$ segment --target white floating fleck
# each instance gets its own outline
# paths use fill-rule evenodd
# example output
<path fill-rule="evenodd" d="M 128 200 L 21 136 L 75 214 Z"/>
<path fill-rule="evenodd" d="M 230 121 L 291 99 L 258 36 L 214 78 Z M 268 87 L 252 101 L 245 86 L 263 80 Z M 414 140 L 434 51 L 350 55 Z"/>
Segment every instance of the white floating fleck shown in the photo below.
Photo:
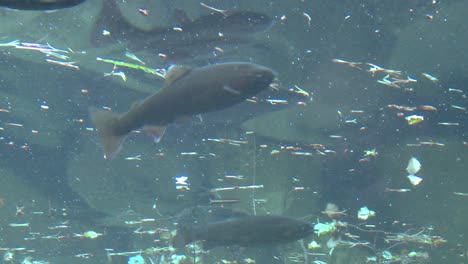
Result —
<path fill-rule="evenodd" d="M 328 249 L 333 249 L 340 244 L 341 240 L 341 238 L 334 238 L 333 236 L 331 237 L 330 237 L 326 244 Z"/>
<path fill-rule="evenodd" d="M 423 121 L 424 121 L 424 117 L 419 115 L 411 115 L 404 118 L 407 120 L 407 121 L 409 125 L 414 125 L 419 123 Z"/>
<path fill-rule="evenodd" d="M 366 220 L 370 217 L 371 217 L 375 216 L 375 212 L 371 210 L 370 210 L 365 206 L 361 208 L 360 209 L 358 212 L 358 218 L 361 220 Z"/>
<path fill-rule="evenodd" d="M 7 251 L 3 256 L 3 260 L 6 262 L 12 262 L 14 259 L 14 253 L 9 251 Z"/>
<path fill-rule="evenodd" d="M 406 169 L 409 174 L 412 175 L 416 174 L 421 168 L 421 163 L 414 157 L 412 157 L 409 161 Z"/>
<path fill-rule="evenodd" d="M 146 262 L 144 258 L 140 255 L 135 255 L 137 256 L 133 256 L 129 258 L 128 263 L 129 264 L 145 264 Z"/>
<path fill-rule="evenodd" d="M 419 184 L 423 179 L 421 177 L 414 175 L 411 174 L 407 176 L 407 177 L 412 185 L 415 186 Z"/>
<path fill-rule="evenodd" d="M 336 230 L 335 222 L 331 222 L 329 223 L 318 223 L 314 225 L 314 233 L 318 235 L 319 236 L 322 234 L 326 234 L 332 232 Z"/>
<path fill-rule="evenodd" d="M 186 176 L 179 176 L 175 177 L 176 181 L 176 185 L 188 185 L 188 183 L 186 182 L 188 179 L 188 177 Z"/>
<path fill-rule="evenodd" d="M 423 76 L 429 80 L 435 83 L 439 81 L 438 78 L 435 77 L 427 73 L 422 73 Z"/>
<path fill-rule="evenodd" d="M 335 204 L 331 203 L 327 203 L 325 210 L 322 212 L 325 214 L 329 217 L 332 218 L 338 215 L 343 213 L 339 211 L 339 207 Z"/>
<path fill-rule="evenodd" d="M 96 231 L 85 231 L 87 232 L 83 233 L 83 237 L 91 239 L 94 239 L 99 237 L 103 235 L 103 234 L 95 232 Z"/>
<path fill-rule="evenodd" d="M 321 245 L 314 240 L 312 241 L 307 245 L 308 249 L 316 249 L 321 248 Z"/>
<path fill-rule="evenodd" d="M 394 258 L 393 257 L 390 251 L 385 250 L 385 251 L 382 252 L 382 258 L 386 260 L 390 260 Z"/>

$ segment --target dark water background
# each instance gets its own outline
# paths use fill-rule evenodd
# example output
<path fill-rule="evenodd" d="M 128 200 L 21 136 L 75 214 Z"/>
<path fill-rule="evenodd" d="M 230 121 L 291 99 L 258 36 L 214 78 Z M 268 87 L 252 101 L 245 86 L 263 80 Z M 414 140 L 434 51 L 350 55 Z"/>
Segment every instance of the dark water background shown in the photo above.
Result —
<path fill-rule="evenodd" d="M 0 113 L 0 253 L 15 252 L 13 263 L 20 263 L 25 257 L 57 263 L 107 263 L 106 248 L 117 252 L 136 251 L 169 245 L 163 234 L 137 234 L 134 230 L 174 229 L 171 218 L 185 208 L 198 205 L 209 205 L 210 199 L 240 199 L 239 203 L 227 206 L 255 214 L 279 214 L 321 222 L 332 221 L 321 213 L 327 203 L 334 203 L 347 214 L 339 220 L 364 228 L 364 224 L 377 225 L 374 229 L 411 234 L 424 230 L 429 236 L 440 236 L 447 241 L 441 245 L 406 243 L 388 249 L 395 255 L 416 251 L 428 252 L 430 258 L 421 263 L 467 263 L 467 197 L 456 193 L 468 193 L 467 168 L 467 110 L 467 71 L 466 67 L 468 34 L 465 1 L 261 1 L 208 1 L 204 3 L 219 8 L 257 11 L 271 16 L 275 22 L 271 29 L 253 37 L 255 44 L 233 49 L 222 56 L 189 58 L 183 63 L 192 66 L 216 62 L 245 60 L 265 65 L 277 71 L 282 87 L 298 86 L 312 94 L 310 98 L 293 99 L 306 102 L 306 106 L 297 106 L 293 100 L 289 107 L 269 106 L 256 109 L 238 107 L 192 122 L 171 125 L 161 143 L 155 146 L 144 134 L 131 134 L 117 160 L 103 160 L 99 141 L 88 116 L 89 106 L 107 106 L 118 112 L 126 111 L 132 103 L 161 88 L 164 83 L 156 77 L 125 69 L 127 82 L 116 76 L 104 77 L 103 73 L 112 71 L 112 65 L 95 62 L 97 56 L 129 61 L 123 54 L 106 47 L 95 48 L 90 44 L 89 33 L 99 13 L 101 1 L 90 0 L 83 5 L 50 13 L 0 10 L 0 43 L 17 39 L 26 42 L 48 43 L 57 48 L 74 50 L 70 55 L 81 68 L 77 70 L 45 63 L 45 54 L 0 46 L 0 109 L 9 110 Z M 193 19 L 208 12 L 195 1 L 162 1 L 119 2 L 122 12 L 130 22 L 141 27 L 170 26 L 174 9 L 183 9 Z M 372 248 L 340 246 L 330 255 L 326 244 L 330 236 L 309 236 L 304 243 L 317 240 L 323 249 L 308 251 L 326 255 L 309 257 L 309 262 L 320 260 L 329 263 L 365 263 L 367 257 L 380 253 L 394 244 L 385 242 L 383 233 L 361 231 L 350 228 L 347 232 L 360 236 L 359 240 L 369 242 Z M 385 68 L 403 71 L 403 77 L 409 76 L 419 80 L 396 89 L 377 83 L 386 74 L 367 72 L 369 65 L 361 65 L 359 69 L 333 62 L 337 58 L 348 61 L 373 63 Z M 216 263 L 222 259 L 256 258 L 259 263 L 273 263 L 268 257 L 269 251 L 259 248 L 229 251 L 221 248 L 211 251 L 202 263 Z M 409 183 L 405 169 L 411 156 L 422 162 L 420 175 L 424 180 L 416 187 Z M 302 250 L 297 242 L 278 249 L 285 263 L 293 263 L 292 257 L 297 255 L 301 264 Z M 136 54 L 153 68 L 166 68 L 169 64 L 154 54 L 142 52 Z M 209 192 L 213 187 L 264 185 L 261 189 L 218 192 L 218 197 Z M 377 215 L 364 223 L 357 219 L 357 211 L 364 205 L 375 211 Z M 437 107 L 437 111 L 418 110 L 407 112 L 390 108 L 391 104 L 415 107 L 426 105 Z M 176 190 L 175 176 L 188 176 L 189 191 Z M 410 126 L 404 118 L 413 114 L 424 115 L 424 122 Z M 75 236 L 90 230 L 105 234 L 95 239 Z M 142 254 L 162 263 L 161 256 L 169 259 L 172 253 L 150 254 Z M 132 225 L 124 222 L 154 217 L 154 222 Z M 321 154 L 309 144 L 323 144 L 328 151 Z M 288 147 L 313 154 L 309 156 L 294 155 Z M 136 11 L 142 7 L 148 8 L 151 16 L 143 17 Z M 375 149 L 379 155 L 365 159 L 364 151 Z M 127 257 L 112 257 L 113 263 L 127 263 Z M 428 73 L 438 78 L 437 83 L 429 80 L 420 73 Z M 421 142 L 438 142 L 444 146 L 417 145 Z M 29 223 L 29 227 L 10 227 L 10 223 Z M 406 193 L 384 191 L 401 188 L 411 189 Z M 207 139 L 232 139 L 240 142 L 218 142 Z M 241 180 L 228 179 L 225 175 L 243 175 Z M 459 124 L 455 126 L 439 125 L 442 121 Z M 75 257 L 89 252 L 89 258 Z M 124 159 L 139 155 L 141 160 Z"/>

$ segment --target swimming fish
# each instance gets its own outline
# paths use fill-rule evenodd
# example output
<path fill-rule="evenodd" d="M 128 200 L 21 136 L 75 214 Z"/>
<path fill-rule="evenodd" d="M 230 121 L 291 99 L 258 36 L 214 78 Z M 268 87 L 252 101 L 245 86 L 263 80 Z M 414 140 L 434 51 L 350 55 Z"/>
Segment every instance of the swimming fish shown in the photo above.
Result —
<path fill-rule="evenodd" d="M 193 228 L 203 228 L 207 223 L 218 222 L 223 221 L 228 219 L 246 217 L 250 215 L 243 211 L 230 208 L 215 206 L 202 206 L 198 205 L 193 207 L 187 208 L 184 209 L 174 216 L 174 220 L 177 224 L 178 227 Z"/>
<path fill-rule="evenodd" d="M 165 87 L 156 93 L 150 96 L 140 103 L 136 104 L 125 114 L 116 114 L 102 109 L 90 108 L 90 115 L 97 129 L 103 144 L 106 159 L 113 159 L 120 150 L 122 144 L 127 134 L 136 129 L 143 127 L 145 131 L 152 135 L 156 143 L 160 141 L 167 125 L 179 119 L 189 116 L 221 110 L 237 104 L 253 96 L 270 86 L 275 77 L 275 73 L 267 67 L 247 62 L 234 62 L 230 63 L 220 63 L 192 69 L 180 66 L 172 66 L 167 73 Z"/>
<path fill-rule="evenodd" d="M 207 224 L 185 225 L 178 226 L 177 234 L 172 240 L 174 248 L 179 248 L 195 241 L 203 240 L 203 248 L 206 250 L 220 246 L 233 246 L 235 245 L 245 247 L 255 246 L 274 245 L 292 242 L 303 238 L 313 233 L 313 224 L 290 217 L 275 215 L 254 216 L 250 215 L 244 216 L 240 215 L 223 221 L 212 222 Z"/>
<path fill-rule="evenodd" d="M 102 9 L 95 22 L 91 35 L 92 43 L 97 46 L 101 46 L 112 43 L 123 43 L 125 47 L 135 52 L 146 49 L 152 53 L 159 54 L 171 62 L 178 62 L 196 57 L 213 56 L 217 48 L 225 51 L 242 46 L 251 45 L 253 41 L 252 35 L 265 31 L 273 25 L 273 20 L 265 14 L 250 11 L 232 10 L 221 13 L 215 12 L 201 16 L 193 20 L 189 19 L 185 14 L 179 16 L 185 18 L 176 20 L 173 25 L 155 27 L 149 30 L 143 30 L 131 24 L 123 14 L 115 0 L 104 0 Z M 107 35 L 102 35 L 103 29 L 111 33 Z"/>
<path fill-rule="evenodd" d="M 61 9 L 75 6 L 82 3 L 87 0 L 0 0 L 0 6 L 20 10 L 50 10 Z"/>

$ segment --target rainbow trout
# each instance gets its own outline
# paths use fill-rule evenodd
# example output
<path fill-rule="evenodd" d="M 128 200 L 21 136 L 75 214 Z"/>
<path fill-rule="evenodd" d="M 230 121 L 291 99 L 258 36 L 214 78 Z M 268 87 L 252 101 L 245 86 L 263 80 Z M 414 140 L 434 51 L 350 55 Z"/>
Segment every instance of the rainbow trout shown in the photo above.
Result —
<path fill-rule="evenodd" d="M 91 118 L 97 129 L 103 144 L 106 159 L 113 159 L 121 149 L 121 145 L 127 134 L 133 130 L 142 128 L 152 136 L 157 143 L 164 133 L 166 126 L 178 119 L 194 115 L 221 110 L 237 104 L 253 96 L 270 86 L 275 77 L 275 73 L 270 68 L 247 62 L 225 63 L 215 64 L 193 69 L 179 66 L 171 67 L 166 76 L 166 84 L 161 90 L 150 96 L 140 103 L 135 105 L 126 114 L 116 114 L 106 110 L 94 108 L 90 109 Z"/>

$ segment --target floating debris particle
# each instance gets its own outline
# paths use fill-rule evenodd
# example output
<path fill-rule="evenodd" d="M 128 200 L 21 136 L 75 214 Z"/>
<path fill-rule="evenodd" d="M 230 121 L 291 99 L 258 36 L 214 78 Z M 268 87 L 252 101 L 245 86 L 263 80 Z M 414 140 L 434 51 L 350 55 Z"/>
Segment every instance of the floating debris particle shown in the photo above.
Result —
<path fill-rule="evenodd" d="M 46 59 L 46 62 L 53 64 L 62 66 L 75 69 L 78 70 L 80 70 L 79 66 L 78 66 L 74 64 L 79 63 L 75 61 L 69 62 L 55 61 L 57 60 Z"/>
<path fill-rule="evenodd" d="M 421 168 L 421 164 L 418 159 L 414 158 L 416 157 L 411 157 L 408 163 L 406 170 L 408 173 L 413 175 L 417 173 L 418 173 Z"/>
<path fill-rule="evenodd" d="M 364 157 L 377 157 L 379 153 L 376 150 L 376 148 L 369 150 L 364 150 Z"/>
<path fill-rule="evenodd" d="M 360 70 L 362 70 L 361 66 L 364 64 L 360 62 L 355 62 L 347 61 L 342 59 L 334 58 L 336 59 L 332 59 L 332 62 L 340 64 L 346 65 L 352 68 L 356 68 Z"/>
<path fill-rule="evenodd" d="M 424 121 L 424 117 L 419 115 L 413 115 L 409 116 L 405 117 L 405 118 L 407 121 L 409 125 L 414 125 L 419 123 L 423 121 Z"/>
<path fill-rule="evenodd" d="M 213 188 L 209 191 L 214 192 L 224 191 L 237 190 L 247 190 L 260 189 L 264 188 L 264 185 L 252 185 L 248 186 L 241 186 L 225 187 Z"/>
<path fill-rule="evenodd" d="M 310 93 L 304 90 L 298 86 L 296 85 L 293 86 L 295 87 L 290 89 L 292 92 L 305 97 L 310 97 Z"/>
<path fill-rule="evenodd" d="M 141 154 L 139 155 L 126 157 L 125 160 L 133 160 L 131 161 L 136 160 L 141 161 L 141 156 L 142 156 Z"/>
<path fill-rule="evenodd" d="M 418 143 L 422 146 L 427 146 L 442 147 L 446 145 L 443 143 L 431 141 L 422 141 Z"/>
<path fill-rule="evenodd" d="M 144 8 L 140 8 L 138 9 L 138 13 L 139 13 L 144 16 L 149 16 L 149 12 L 148 9 Z"/>
<path fill-rule="evenodd" d="M 366 220 L 370 217 L 371 217 L 375 216 L 375 212 L 371 210 L 370 210 L 365 206 L 361 208 L 360 209 L 357 215 L 358 219 L 362 220 Z"/>
<path fill-rule="evenodd" d="M 414 175 L 411 174 L 407 176 L 408 179 L 413 186 L 415 186 L 419 185 L 419 184 L 423 179 L 421 177 Z"/>
<path fill-rule="evenodd" d="M 290 153 L 292 154 L 290 155 L 299 156 L 313 156 L 313 154 L 309 152 L 302 152 L 298 151 L 294 151 Z"/>
<path fill-rule="evenodd" d="M 145 264 L 146 262 L 144 258 L 143 259 L 142 255 L 135 255 L 137 256 L 133 256 L 129 258 L 128 263 L 129 264 Z"/>
<path fill-rule="evenodd" d="M 240 180 L 244 180 L 245 179 L 243 175 L 225 175 L 225 178 L 228 179 Z"/>
<path fill-rule="evenodd" d="M 439 122 L 436 124 L 443 126 L 458 126 L 461 125 L 457 122 Z"/>
<path fill-rule="evenodd" d="M 104 235 L 102 233 L 98 233 L 94 231 L 87 231 L 85 232 L 81 235 L 78 234 L 77 236 L 83 237 L 91 239 L 93 239 L 97 238 Z"/>
<path fill-rule="evenodd" d="M 30 224 L 28 223 L 12 223 L 8 224 L 10 227 L 30 227 Z"/>
<path fill-rule="evenodd" d="M 177 176 L 176 178 L 175 176 L 176 183 L 174 184 L 179 185 L 188 185 L 188 183 L 186 182 L 188 179 L 188 177 L 186 176 Z"/>
<path fill-rule="evenodd" d="M 113 72 L 108 73 L 104 73 L 104 77 L 115 76 L 121 77 L 124 82 L 126 82 L 127 79 L 125 73 L 121 71 L 117 72 L 111 71 Z"/>
<path fill-rule="evenodd" d="M 326 215 L 331 218 L 334 218 L 341 215 L 346 215 L 345 212 L 346 211 L 340 211 L 339 208 L 336 204 L 332 203 L 327 203 L 325 209 L 322 213 Z"/>
<path fill-rule="evenodd" d="M 268 100 L 264 100 L 266 101 L 273 105 L 281 104 L 282 105 L 287 105 L 288 103 L 288 101 L 283 99 L 266 99 Z"/>
<path fill-rule="evenodd" d="M 134 54 L 129 52 L 125 52 L 125 56 L 133 60 L 138 62 L 139 63 L 143 65 L 145 65 L 145 62 L 144 62 Z"/>
<path fill-rule="evenodd" d="M 323 234 L 326 234 L 332 232 L 336 230 L 336 227 L 335 222 L 332 222 L 328 223 L 318 223 L 314 225 L 314 233 L 318 235 L 319 236 Z"/>
<path fill-rule="evenodd" d="M 196 156 L 199 154 L 196 152 L 181 152 L 180 155 L 183 156 Z"/>
<path fill-rule="evenodd" d="M 466 107 L 455 105 L 451 105 L 451 109 L 452 108 L 463 111 L 467 112 L 465 111 L 467 110 Z"/>
<path fill-rule="evenodd" d="M 15 123 L 5 123 L 6 126 L 19 127 L 23 127 L 24 125 L 23 124 Z"/>
<path fill-rule="evenodd" d="M 309 27 L 311 24 L 311 20 L 312 20 L 310 15 L 307 13 L 304 12 L 302 13 L 305 18 L 306 18 L 308 25 Z"/>
<path fill-rule="evenodd" d="M 7 251 L 3 256 L 3 260 L 6 262 L 13 262 L 14 260 L 14 253 L 10 251 Z"/>
<path fill-rule="evenodd" d="M 395 109 L 401 111 L 412 112 L 417 109 L 415 108 L 417 107 L 413 107 L 398 105 L 394 104 L 390 104 L 386 106 L 391 109 Z"/>
<path fill-rule="evenodd" d="M 429 80 L 435 83 L 439 81 L 437 78 L 427 73 L 422 73 L 421 75 L 428 79 Z"/>
<path fill-rule="evenodd" d="M 454 88 L 448 88 L 448 91 L 451 92 L 462 93 L 463 94 L 464 93 L 463 90 Z"/>
<path fill-rule="evenodd" d="M 437 111 L 438 109 L 436 107 L 428 105 L 422 105 L 418 107 L 420 110 L 431 111 Z"/>
<path fill-rule="evenodd" d="M 321 248 L 321 245 L 317 242 L 314 240 L 310 242 L 307 246 L 308 249 L 316 249 Z"/>
<path fill-rule="evenodd" d="M 403 188 L 397 189 L 387 188 L 386 187 L 385 192 L 410 192 L 411 190 L 412 189 Z"/>

